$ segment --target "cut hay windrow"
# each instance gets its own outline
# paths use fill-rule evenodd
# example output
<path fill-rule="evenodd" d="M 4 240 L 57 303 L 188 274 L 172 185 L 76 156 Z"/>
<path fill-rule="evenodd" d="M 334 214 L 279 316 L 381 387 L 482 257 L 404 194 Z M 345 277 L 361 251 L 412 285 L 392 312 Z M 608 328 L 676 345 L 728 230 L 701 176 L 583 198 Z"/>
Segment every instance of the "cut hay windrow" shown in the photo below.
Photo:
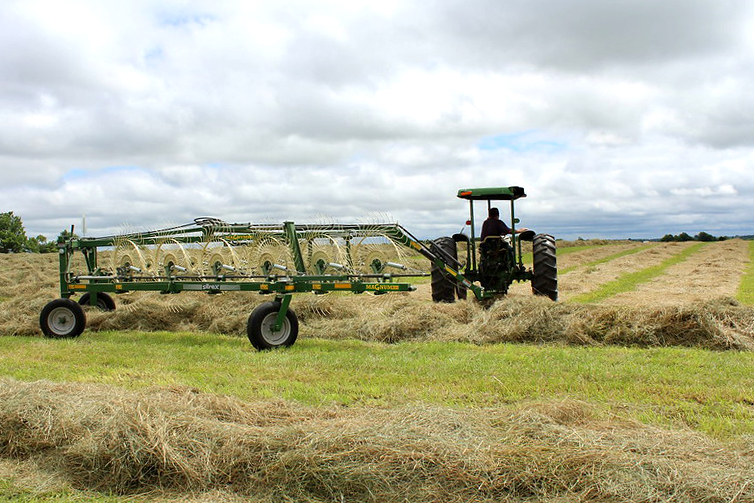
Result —
<path fill-rule="evenodd" d="M 671 266 L 682 262 L 692 255 L 699 252 L 706 243 L 695 243 L 682 249 L 676 253 L 658 263 L 643 267 L 635 271 L 622 274 L 615 279 L 602 285 L 597 289 L 570 298 L 571 302 L 590 303 L 598 302 L 621 293 L 630 291 L 634 289 L 639 285 L 648 281 L 662 274 Z"/>
<path fill-rule="evenodd" d="M 603 264 L 622 257 L 635 254 L 657 245 L 655 244 L 637 245 L 633 244 L 631 245 L 618 246 L 616 245 L 610 247 L 604 246 L 598 249 L 600 253 L 593 252 L 587 256 L 586 252 L 580 259 L 580 260 L 572 265 L 568 265 L 566 260 L 564 265 L 562 260 L 558 271 L 561 276 L 576 269 L 582 267 L 586 268 L 593 267 Z M 589 261 L 583 260 L 589 255 Z M 609 254 L 604 254 L 609 251 L 613 252 Z"/>
<path fill-rule="evenodd" d="M 697 252 L 690 255 L 683 260 L 669 266 L 657 276 L 637 285 L 633 290 L 620 293 L 609 298 L 602 304 L 622 305 L 669 306 L 695 303 L 714 297 L 734 297 L 744 280 L 749 245 L 746 241 L 735 239 L 722 242 L 705 244 Z"/>
<path fill-rule="evenodd" d="M 509 342 L 524 343 L 560 343 L 578 345 L 592 345 L 609 344 L 651 347 L 664 346 L 698 347 L 715 350 L 754 350 L 754 308 L 740 305 L 733 299 L 722 298 L 702 303 L 652 308 L 623 306 L 581 305 L 566 303 L 553 303 L 543 298 L 512 295 L 485 310 L 473 302 L 434 305 L 407 297 L 398 302 L 393 298 L 384 302 L 365 303 L 355 306 L 343 297 L 318 298 L 313 305 L 300 304 L 308 336 L 330 339 L 356 338 L 361 340 L 391 343 L 412 340 L 435 340 L 469 342 L 484 344 Z M 319 314 L 323 312 L 339 313 L 336 320 Z"/>
<path fill-rule="evenodd" d="M 0 458 L 24 460 L 73 487 L 119 494 L 134 494 L 154 491 L 211 492 L 258 501 L 413 501 L 461 501 L 465 502 L 536 501 L 707 502 L 754 501 L 752 445 L 733 448 L 696 433 L 668 431 L 618 419 L 606 420 L 595 417 L 589 404 L 573 401 L 538 403 L 521 408 L 461 410 L 416 406 L 395 410 L 307 408 L 279 402 L 249 403 L 187 389 L 159 389 L 135 393 L 107 386 L 2 380 L 0 384 Z"/>

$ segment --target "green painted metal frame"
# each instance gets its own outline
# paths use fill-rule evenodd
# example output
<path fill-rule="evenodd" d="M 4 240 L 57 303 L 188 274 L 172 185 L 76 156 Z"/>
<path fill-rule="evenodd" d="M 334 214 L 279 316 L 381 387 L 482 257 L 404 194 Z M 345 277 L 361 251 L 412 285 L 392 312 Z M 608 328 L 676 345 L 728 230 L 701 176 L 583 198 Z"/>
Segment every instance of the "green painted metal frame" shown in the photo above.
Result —
<path fill-rule="evenodd" d="M 370 293 L 379 294 L 412 291 L 416 287 L 399 279 L 427 275 L 423 274 L 307 274 L 304 257 L 299 242 L 309 235 L 346 237 L 346 248 L 350 250 L 350 240 L 365 235 L 377 228 L 397 245 L 410 248 L 432 261 L 434 265 L 447 271 L 480 299 L 487 297 L 481 287 L 472 283 L 460 272 L 461 264 L 449 257 L 440 256 L 398 224 L 362 225 L 358 224 L 332 225 L 297 225 L 292 222 L 286 222 L 282 225 L 226 224 L 190 225 L 164 230 L 98 238 L 75 238 L 59 241 L 59 268 L 61 297 L 66 298 L 79 294 L 90 293 L 89 303 L 95 307 L 98 293 L 123 293 L 133 291 L 153 291 L 165 294 L 175 294 L 187 291 L 200 291 L 210 293 L 233 291 L 255 292 L 274 295 L 282 306 L 272 330 L 279 330 L 283 323 L 292 295 L 305 292 L 323 293 L 334 292 Z M 282 239 L 290 249 L 296 271 L 262 276 L 233 275 L 195 276 L 166 275 L 161 277 L 114 274 L 101 268 L 98 263 L 98 251 L 127 240 L 137 245 L 156 245 L 168 239 L 184 244 L 201 244 L 216 237 L 231 242 L 242 242 L 250 240 L 261 232 Z M 76 274 L 68 270 L 72 259 L 76 252 L 83 252 L 88 274 Z"/>

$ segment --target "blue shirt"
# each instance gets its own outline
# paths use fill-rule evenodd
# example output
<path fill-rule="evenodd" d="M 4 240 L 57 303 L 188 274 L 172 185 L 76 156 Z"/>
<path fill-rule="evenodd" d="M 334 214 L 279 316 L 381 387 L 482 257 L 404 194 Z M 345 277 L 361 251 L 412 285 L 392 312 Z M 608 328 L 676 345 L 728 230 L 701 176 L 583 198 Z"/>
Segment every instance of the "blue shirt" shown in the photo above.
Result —
<path fill-rule="evenodd" d="M 484 240 L 488 236 L 503 236 L 511 233 L 510 229 L 501 219 L 495 219 L 489 218 L 484 221 L 482 228 L 480 240 Z"/>

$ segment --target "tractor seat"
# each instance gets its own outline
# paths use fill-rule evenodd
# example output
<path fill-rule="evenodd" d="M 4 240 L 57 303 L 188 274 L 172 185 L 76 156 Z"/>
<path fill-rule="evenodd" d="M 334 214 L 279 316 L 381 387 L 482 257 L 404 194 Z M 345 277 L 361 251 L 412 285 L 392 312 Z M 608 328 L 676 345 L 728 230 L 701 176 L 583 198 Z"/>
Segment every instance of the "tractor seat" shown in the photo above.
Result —
<path fill-rule="evenodd" d="M 509 243 L 501 236 L 488 236 L 480 243 L 480 251 L 485 252 L 490 252 L 506 250 L 510 247 Z"/>

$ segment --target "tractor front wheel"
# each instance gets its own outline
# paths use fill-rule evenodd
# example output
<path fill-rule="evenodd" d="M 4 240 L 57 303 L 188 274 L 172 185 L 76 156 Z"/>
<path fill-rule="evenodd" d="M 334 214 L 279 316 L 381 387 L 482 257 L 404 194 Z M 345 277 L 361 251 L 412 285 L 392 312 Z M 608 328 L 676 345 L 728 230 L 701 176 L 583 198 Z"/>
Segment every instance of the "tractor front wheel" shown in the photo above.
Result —
<path fill-rule="evenodd" d="M 556 245 L 553 236 L 546 234 L 537 234 L 533 240 L 533 267 L 532 290 L 535 295 L 541 295 L 549 297 L 552 301 L 557 301 L 558 297 L 556 256 Z"/>
<path fill-rule="evenodd" d="M 45 336 L 51 338 L 73 338 L 78 336 L 83 332 L 86 322 L 84 311 L 80 305 L 71 299 L 60 298 L 48 303 L 42 310 L 40 316 L 40 328 Z"/>
<path fill-rule="evenodd" d="M 247 329 L 247 336 L 254 347 L 259 350 L 273 349 L 281 347 L 287 347 L 293 345 L 296 340 L 298 333 L 298 320 L 293 310 L 287 309 L 281 325 L 280 330 L 275 331 L 274 326 L 281 308 L 281 301 L 270 301 L 260 305 L 253 310 L 248 320 Z"/>

